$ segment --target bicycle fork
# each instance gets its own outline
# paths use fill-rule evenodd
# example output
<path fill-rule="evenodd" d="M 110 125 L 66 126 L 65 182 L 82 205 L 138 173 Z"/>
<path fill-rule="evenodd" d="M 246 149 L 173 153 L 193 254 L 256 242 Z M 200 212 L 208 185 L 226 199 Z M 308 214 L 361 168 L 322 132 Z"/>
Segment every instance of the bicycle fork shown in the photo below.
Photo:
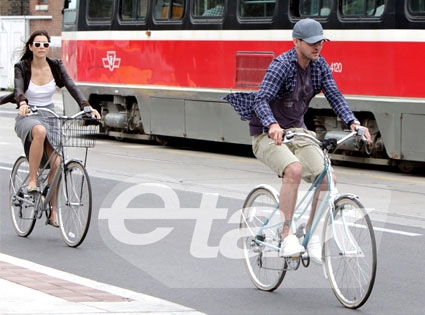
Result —
<path fill-rule="evenodd" d="M 332 229 L 332 234 L 336 244 L 339 250 L 339 256 L 350 256 L 355 257 L 363 253 L 362 252 L 356 241 L 354 239 L 350 230 L 349 231 L 349 226 L 356 223 L 347 222 L 347 217 L 345 213 L 344 208 L 339 209 L 338 214 L 341 218 L 343 229 L 344 233 L 340 233 L 336 232 L 337 224 L 335 221 L 336 208 L 333 205 L 330 212 L 330 218 Z M 348 241 L 346 244 L 343 244 L 342 235 L 344 235 L 344 239 Z M 350 200 L 357 197 L 349 195 Z M 352 250 L 348 250 L 348 248 L 352 248 Z"/>

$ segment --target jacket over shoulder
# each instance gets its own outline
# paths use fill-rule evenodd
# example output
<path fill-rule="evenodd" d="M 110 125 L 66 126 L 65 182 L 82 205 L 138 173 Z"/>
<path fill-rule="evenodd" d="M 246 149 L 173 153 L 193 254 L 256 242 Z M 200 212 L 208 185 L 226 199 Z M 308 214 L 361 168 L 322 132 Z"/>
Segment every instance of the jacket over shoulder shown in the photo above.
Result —
<path fill-rule="evenodd" d="M 31 60 L 23 60 L 15 64 L 14 68 L 15 72 L 15 76 L 14 85 L 15 83 L 14 93 L 6 95 L 0 98 L 0 105 L 8 103 L 13 103 L 18 104 L 22 101 L 27 101 L 25 94 L 28 88 L 31 76 Z M 50 67 L 57 87 L 61 88 L 65 87 L 76 101 L 81 109 L 89 105 L 88 101 L 68 74 L 65 67 L 60 59 L 55 59 L 47 58 L 47 61 Z"/>

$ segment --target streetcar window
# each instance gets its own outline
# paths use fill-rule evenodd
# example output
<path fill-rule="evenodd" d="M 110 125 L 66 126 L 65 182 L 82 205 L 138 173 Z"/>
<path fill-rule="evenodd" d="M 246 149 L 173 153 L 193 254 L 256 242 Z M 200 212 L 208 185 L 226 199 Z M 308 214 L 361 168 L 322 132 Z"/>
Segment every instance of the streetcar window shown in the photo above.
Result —
<path fill-rule="evenodd" d="M 156 0 L 154 11 L 154 15 L 156 19 L 181 19 L 183 16 L 184 12 L 185 0 Z"/>
<path fill-rule="evenodd" d="M 65 0 L 64 2 L 63 17 L 63 23 L 66 24 L 74 24 L 76 20 L 77 14 L 76 7 L 77 9 L 77 0 Z"/>
<path fill-rule="evenodd" d="M 77 0 L 65 0 L 64 3 L 64 9 L 76 9 L 77 7 Z"/>
<path fill-rule="evenodd" d="M 223 17 L 224 13 L 224 0 L 196 0 L 194 1 L 193 12 L 193 16 L 198 17 L 206 17 L 211 18 L 218 17 L 216 18 Z"/>
<path fill-rule="evenodd" d="M 299 2 L 300 8 L 299 7 L 300 16 L 304 17 L 309 16 L 325 17 L 329 15 L 331 11 L 332 3 L 333 0 L 303 0 Z"/>
<path fill-rule="evenodd" d="M 113 7 L 113 0 L 88 0 L 88 19 L 91 20 L 108 20 L 112 19 Z"/>
<path fill-rule="evenodd" d="M 342 0 L 342 14 L 347 17 L 353 16 L 360 17 L 378 17 L 382 16 L 384 10 L 385 4 L 385 0 Z"/>
<path fill-rule="evenodd" d="M 408 6 L 409 13 L 410 13 L 417 16 L 420 15 L 425 15 L 425 0 L 408 0 L 407 4 Z"/>
<path fill-rule="evenodd" d="M 240 0 L 239 12 L 240 16 L 245 18 L 256 17 L 271 17 L 273 16 L 276 4 L 276 0 Z"/>
<path fill-rule="evenodd" d="M 121 10 L 120 15 L 121 15 L 121 19 L 125 21 L 133 21 L 143 19 L 146 17 L 148 4 L 148 0 L 122 0 L 121 6 Z"/>

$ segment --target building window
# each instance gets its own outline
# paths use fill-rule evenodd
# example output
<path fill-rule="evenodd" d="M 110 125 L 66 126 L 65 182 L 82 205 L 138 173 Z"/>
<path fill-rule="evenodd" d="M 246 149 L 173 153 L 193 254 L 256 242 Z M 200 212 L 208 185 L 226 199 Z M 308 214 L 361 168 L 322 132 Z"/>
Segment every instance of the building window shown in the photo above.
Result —
<path fill-rule="evenodd" d="M 48 5 L 48 0 L 38 0 L 38 4 L 35 5 L 35 10 L 38 11 L 48 11 L 49 6 Z"/>

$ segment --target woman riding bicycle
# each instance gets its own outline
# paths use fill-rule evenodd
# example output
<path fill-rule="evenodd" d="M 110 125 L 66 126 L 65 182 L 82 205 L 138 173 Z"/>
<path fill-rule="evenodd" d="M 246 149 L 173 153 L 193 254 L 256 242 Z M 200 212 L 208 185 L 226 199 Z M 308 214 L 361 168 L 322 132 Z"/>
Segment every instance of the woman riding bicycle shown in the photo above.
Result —
<path fill-rule="evenodd" d="M 12 102 L 17 104 L 18 112 L 15 125 L 15 130 L 22 143 L 29 162 L 29 180 L 27 189 L 28 193 L 40 192 L 36 180 L 37 172 L 42 161 L 46 161 L 55 151 L 55 140 L 59 138 L 52 135 L 59 130 L 57 130 L 42 113 L 28 116 L 34 106 L 48 108 L 54 111 L 53 97 L 56 91 L 56 87 L 65 87 L 76 101 L 81 109 L 90 105 L 84 96 L 69 76 L 61 60 L 48 58 L 47 56 L 50 44 L 50 37 L 46 31 L 38 30 L 33 33 L 26 42 L 21 59 L 15 66 L 14 93 L 6 96 L 0 100 L 0 104 Z M 51 211 L 48 223 L 54 227 L 58 227 L 56 216 L 55 198 L 51 199 Z M 54 170 L 59 166 L 60 158 L 52 158 L 50 167 Z M 100 118 L 99 114 L 94 108 L 92 113 L 96 118 Z"/>

